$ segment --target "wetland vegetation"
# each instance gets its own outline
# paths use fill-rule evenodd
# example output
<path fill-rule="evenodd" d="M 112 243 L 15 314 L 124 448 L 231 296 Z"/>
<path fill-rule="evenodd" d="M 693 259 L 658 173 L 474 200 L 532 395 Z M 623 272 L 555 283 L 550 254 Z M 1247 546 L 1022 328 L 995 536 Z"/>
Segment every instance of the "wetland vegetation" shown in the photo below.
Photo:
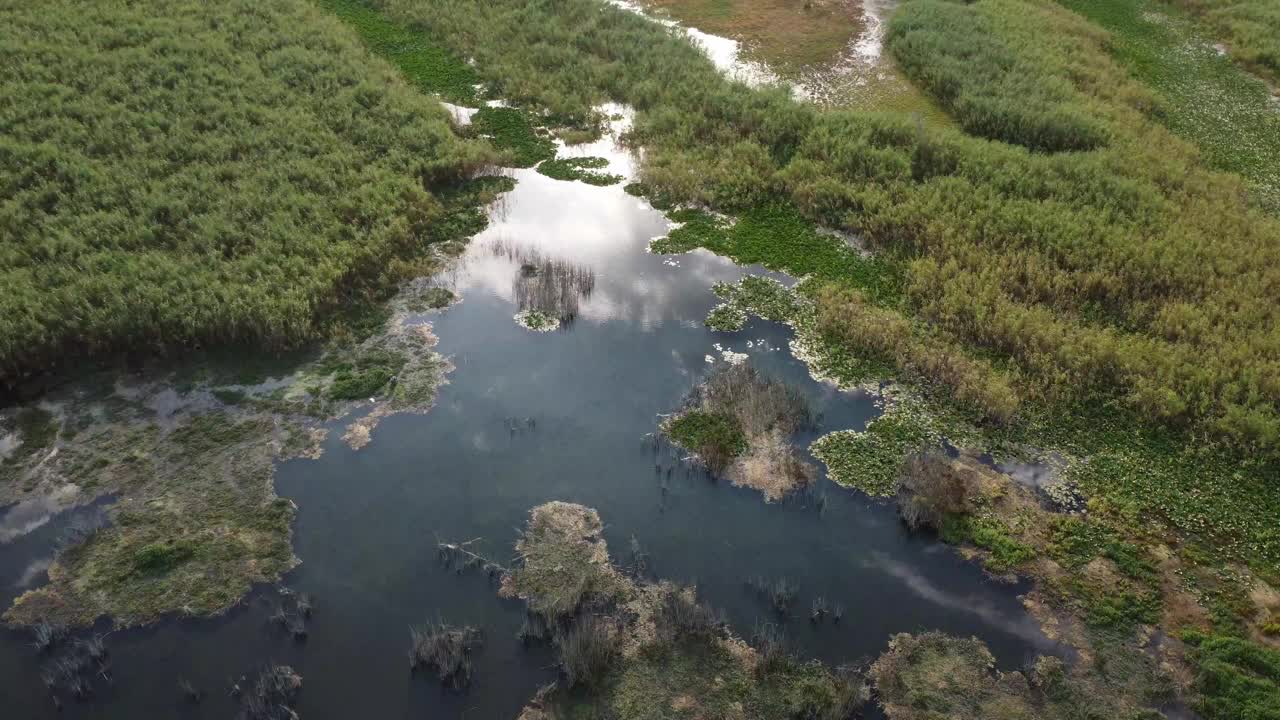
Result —
<path fill-rule="evenodd" d="M 100 636 L 61 648 L 63 626 L 152 623 L 169 614 L 212 616 L 294 567 L 294 503 L 276 495 L 272 477 L 278 459 L 319 456 L 331 423 L 361 409 L 341 438 L 357 451 L 387 415 L 427 412 L 452 366 L 419 314 L 446 309 L 459 298 L 436 281 L 487 222 L 488 206 L 517 180 L 491 176 L 502 166 L 599 191 L 615 185 L 665 211 L 672 226 L 649 249 L 666 256 L 701 250 L 794 276 L 795 285 L 757 275 L 718 285 L 706 328 L 733 337 L 759 318 L 791 327 L 791 350 L 818 379 L 880 398 L 882 412 L 859 430 L 832 428 L 809 448 L 835 483 L 893 503 L 908 528 L 952 544 L 1000 580 L 1031 580 L 1022 602 L 1047 636 L 1076 651 L 1068 661 L 1042 654 L 1024 669 L 998 668 L 985 642 L 930 631 L 893 635 L 880 658 L 860 670 L 801 659 L 767 623 L 745 640 L 694 589 L 626 572 L 611 559 L 598 512 L 558 501 L 533 508 L 509 569 L 454 544 L 447 552 L 485 569 L 528 613 L 521 639 L 554 649 L 557 677 L 520 716 L 846 718 L 874 694 L 888 718 L 1154 718 L 1185 705 L 1209 720 L 1274 720 L 1280 700 L 1280 350 L 1273 298 L 1280 281 L 1280 117 L 1274 96 L 1280 19 L 1266 2 L 1179 1 L 1182 11 L 1144 0 L 903 0 L 885 22 L 892 72 L 915 92 L 909 110 L 807 102 L 794 88 L 732 82 L 684 33 L 602 0 L 367 0 L 136 4 L 62 1 L 4 9 L 0 116 L 0 378 L 21 402 L 0 412 L 0 505 L 48 501 L 60 509 L 111 496 L 109 521 L 79 528 L 49 561 L 47 582 L 17 597 L 4 620 L 34 628 L 52 697 L 86 697 L 109 672 Z M 800 394 L 728 352 L 659 429 L 713 472 L 777 501 L 820 476 L 792 443 L 815 419 Z M 858 39 L 865 17 L 836 2 L 650 0 L 688 26 L 745 40 L 745 53 L 796 84 Z M 28 381 L 88 358 L 197 357 L 204 348 L 312 349 L 274 385 L 180 371 L 134 385 L 109 366 L 70 389 L 42 391 Z M 517 322 L 532 331 L 571 327 L 597 284 L 590 265 L 494 243 L 517 266 L 510 287 Z M 411 629 L 410 661 L 458 691 L 470 685 L 480 631 L 439 622 Z M 292 717 L 302 679 L 286 665 L 267 665 L 238 696 L 243 717 Z M 606 133 L 608 102 L 636 110 L 624 141 L 637 152 L 634 176 L 615 174 L 604 156 L 559 156 L 562 146 Z M 796 589 L 782 578 L 757 587 L 785 619 Z M 809 613 L 815 626 L 846 611 L 817 595 Z M 1021 482 L 1014 467 L 1053 461 L 1047 481 Z M 307 635 L 301 599 L 281 622 L 294 637 Z"/>

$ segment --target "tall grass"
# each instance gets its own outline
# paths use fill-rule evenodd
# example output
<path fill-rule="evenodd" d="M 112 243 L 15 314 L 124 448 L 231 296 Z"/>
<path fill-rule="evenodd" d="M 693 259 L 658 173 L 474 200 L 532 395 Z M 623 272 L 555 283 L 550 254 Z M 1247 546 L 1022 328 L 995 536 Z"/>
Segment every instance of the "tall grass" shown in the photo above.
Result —
<path fill-rule="evenodd" d="M 1009 142 L 1044 151 L 1087 150 L 1101 146 L 1109 140 L 1103 123 L 1091 115 L 1085 99 L 1066 77 L 1027 54 L 1018 52 L 979 6 L 943 0 L 918 0 L 907 3 L 893 17 L 885 40 L 907 75 L 934 94 L 943 106 L 958 119 L 963 129 L 974 135 Z"/>
<path fill-rule="evenodd" d="M 342 302 L 374 291 L 390 257 L 419 250 L 449 220 L 437 192 L 487 166 L 496 156 L 482 145 L 461 141 L 450 130 L 447 114 L 371 56 L 338 22 L 305 0 L 204 2 L 173 0 L 142 4 L 118 1 L 55 0 L 5 5 L 0 19 L 0 208 L 0 379 L 53 364 L 72 353 L 128 350 L 137 352 L 209 343 L 252 342 L 285 347 L 318 334 L 322 318 Z"/>

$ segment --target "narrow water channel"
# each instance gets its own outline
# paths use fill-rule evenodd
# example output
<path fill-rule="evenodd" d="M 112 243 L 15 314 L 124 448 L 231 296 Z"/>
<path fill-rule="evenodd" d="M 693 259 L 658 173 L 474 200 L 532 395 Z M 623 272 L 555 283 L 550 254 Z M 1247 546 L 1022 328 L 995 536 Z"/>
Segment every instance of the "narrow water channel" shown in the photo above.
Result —
<path fill-rule="evenodd" d="M 0 708 L 11 718 L 232 717 L 231 681 L 268 660 L 290 664 L 304 677 L 298 712 L 303 718 L 406 717 L 509 719 L 555 673 L 550 650 L 524 648 L 515 637 L 523 615 L 522 603 L 499 599 L 491 582 L 481 574 L 458 574 L 437 563 L 437 541 L 467 541 L 504 563 L 530 508 L 552 499 L 598 508 L 614 558 L 625 563 L 633 537 L 648 556 L 652 575 L 697 584 L 703 597 L 726 611 L 737 634 L 749 637 L 753 623 L 776 617 L 745 585 L 751 576 L 786 577 L 799 586 L 796 616 L 784 626 L 798 653 L 833 663 L 856 663 L 881 653 L 891 633 L 935 629 L 985 639 L 1003 667 L 1013 667 L 1050 647 L 1016 600 L 1019 588 L 997 583 L 932 538 L 907 532 L 891 507 L 820 479 L 815 491 L 770 505 L 756 492 L 713 480 L 645 439 L 714 364 L 743 359 L 799 387 L 820 418 L 819 427 L 800 441 L 804 446 L 821 432 L 862 426 L 879 412 L 874 395 L 842 392 L 814 381 L 788 350 L 789 329 L 756 319 L 736 333 L 712 333 L 702 322 L 716 301 L 711 284 L 763 271 L 700 252 L 676 257 L 650 254 L 647 243 L 669 228 L 663 215 L 621 189 L 554 180 L 523 169 L 513 173 L 519 184 L 495 207 L 493 221 L 440 283 L 453 288 L 463 301 L 431 317 L 441 352 L 456 366 L 430 414 L 385 417 L 364 449 L 352 450 L 340 438 L 351 417 L 336 423 L 320 460 L 291 460 L 277 467 L 277 491 L 298 503 L 294 548 L 302 563 L 284 583 L 313 597 L 316 609 L 307 640 L 297 643 L 269 622 L 276 591 L 264 588 L 223 618 L 173 621 L 109 636 L 114 681 L 92 700 L 55 710 L 41 683 L 39 658 L 23 632 L 0 633 Z M 408 625 L 437 619 L 477 625 L 487 634 L 468 693 L 445 692 L 433 677 L 408 672 Z M 0 539 L 0 594 L 6 602 L 37 579 L 67 517 Z M 530 331 L 513 320 L 530 297 L 554 296 L 565 322 L 550 333 Z M 817 595 L 847 610 L 840 624 L 809 625 L 806 609 Z M 576 152 L 608 155 L 616 172 L 629 170 L 626 154 L 604 143 Z M 186 702 L 177 688 L 182 677 L 207 693 L 200 705 Z"/>

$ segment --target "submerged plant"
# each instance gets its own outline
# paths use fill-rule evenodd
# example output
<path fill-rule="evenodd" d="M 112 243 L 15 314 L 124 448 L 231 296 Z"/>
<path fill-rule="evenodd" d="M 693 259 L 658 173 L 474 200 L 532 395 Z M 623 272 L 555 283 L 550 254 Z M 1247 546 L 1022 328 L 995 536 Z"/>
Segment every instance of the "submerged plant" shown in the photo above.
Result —
<path fill-rule="evenodd" d="M 195 704 L 199 704 L 203 698 L 203 693 L 197 688 L 186 677 L 180 677 L 178 681 L 178 687 L 183 697 L 189 702 Z"/>

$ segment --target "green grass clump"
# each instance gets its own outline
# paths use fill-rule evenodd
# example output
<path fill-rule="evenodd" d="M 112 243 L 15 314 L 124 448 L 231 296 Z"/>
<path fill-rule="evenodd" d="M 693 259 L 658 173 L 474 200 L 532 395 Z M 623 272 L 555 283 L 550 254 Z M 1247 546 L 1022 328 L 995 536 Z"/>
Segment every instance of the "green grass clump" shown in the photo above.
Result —
<path fill-rule="evenodd" d="M 119 0 L 94 3 L 55 0 L 13 8 L 0 28 L 5 68 L 0 93 L 7 99 L 0 144 L 0 204 L 7 208 L 0 236 L 0 373 L 6 379 L 83 354 L 224 344 L 295 346 L 321 335 L 344 294 L 357 297 L 385 290 L 390 259 L 417 253 L 444 209 L 435 192 L 492 164 L 493 150 L 453 135 L 444 109 L 411 88 L 387 65 L 370 54 L 344 25 L 307 0 L 208 3 L 184 0 L 144 6 Z"/>
<path fill-rule="evenodd" d="M 1091 115 L 1085 99 L 1059 71 L 1011 45 L 1026 38 L 1004 36 L 985 12 L 991 4 L 974 4 L 937 0 L 917 0 L 905 4 L 890 20 L 885 46 L 894 54 L 906 75 L 936 96 L 944 108 L 958 119 L 965 131 L 978 136 L 1000 140 L 1043 151 L 1091 150 L 1105 144 L 1109 135 L 1103 122 Z"/>
<path fill-rule="evenodd" d="M 447 288 L 439 287 L 429 287 L 414 295 L 408 303 L 408 309 L 413 312 L 424 312 L 441 309 L 449 306 L 457 299 L 455 294 Z"/>
<path fill-rule="evenodd" d="M 939 531 L 940 539 L 952 544 L 971 543 L 991 553 L 985 558 L 986 566 L 996 572 L 1007 572 L 1036 557 L 1036 550 L 1012 537 L 1007 527 L 997 519 L 964 515 L 952 515 L 945 518 Z"/>
<path fill-rule="evenodd" d="M 145 574 L 162 574 L 176 567 L 194 556 L 195 550 L 190 544 L 181 542 L 154 542 L 143 546 L 134 554 L 133 565 L 138 572 Z"/>
<path fill-rule="evenodd" d="M 335 400 L 355 400 L 368 398 L 377 395 L 393 376 L 389 369 L 382 367 L 374 367 L 360 370 L 343 370 L 336 373 L 328 392 L 329 397 Z"/>
<path fill-rule="evenodd" d="M 509 154 L 510 164 L 515 167 L 527 168 L 553 158 L 555 154 L 555 144 L 544 132 L 540 130 L 529 113 L 521 109 L 508 107 L 482 107 L 472 118 L 470 127 L 472 132 L 489 138 L 494 147 Z"/>
<path fill-rule="evenodd" d="M 1114 529 L 1078 516 L 1061 516 L 1054 518 L 1051 536 L 1050 554 L 1060 563 L 1069 568 L 1080 568 L 1099 556 L 1112 561 L 1121 573 L 1132 579 L 1154 582 L 1157 574 L 1155 566 L 1140 546 L 1123 539 Z"/>
<path fill-rule="evenodd" d="M 1186 632 L 1182 638 L 1192 647 L 1191 657 L 1196 669 L 1196 684 L 1200 697 L 1195 709 L 1209 720 L 1277 720 L 1280 716 L 1280 651 L 1236 637 Z"/>
<path fill-rule="evenodd" d="M 706 458 L 709 464 L 714 460 L 720 469 L 747 449 L 747 439 L 737 418 L 726 412 L 707 412 L 699 410 L 691 410 L 676 417 L 667 424 L 665 431 L 672 440 L 681 446 Z"/>
<path fill-rule="evenodd" d="M 560 158 L 542 161 L 536 168 L 539 173 L 557 180 L 570 181 L 580 181 L 591 185 L 602 186 L 614 185 L 623 180 L 622 176 L 597 171 L 608 166 L 608 160 L 600 157 L 576 157 L 574 158 Z"/>

